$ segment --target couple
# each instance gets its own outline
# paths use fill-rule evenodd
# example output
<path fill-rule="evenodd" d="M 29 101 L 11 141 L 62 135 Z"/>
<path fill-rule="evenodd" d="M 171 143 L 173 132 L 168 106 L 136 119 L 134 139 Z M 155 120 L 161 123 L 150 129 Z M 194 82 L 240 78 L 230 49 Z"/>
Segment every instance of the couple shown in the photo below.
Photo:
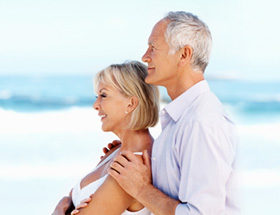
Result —
<path fill-rule="evenodd" d="M 148 48 L 142 59 L 148 64 L 148 68 L 138 62 L 134 62 L 117 65 L 112 65 L 98 73 L 96 79 L 96 84 L 98 96 L 94 106 L 101 117 L 103 131 L 113 131 L 120 139 L 122 144 L 110 150 L 94 170 L 82 179 L 72 190 L 69 197 L 64 197 L 58 204 L 53 214 L 58 215 L 66 214 L 71 210 L 73 214 L 132 215 L 146 215 L 150 214 L 163 215 L 192 215 L 205 214 L 209 215 L 234 214 L 238 212 L 233 193 L 234 169 L 236 150 L 236 143 L 233 124 L 224 113 L 221 103 L 210 90 L 203 75 L 209 59 L 212 39 L 208 27 L 194 15 L 184 12 L 171 12 L 154 26 L 148 42 Z M 154 142 L 149 132 L 148 127 L 155 125 L 158 119 L 158 91 L 154 85 L 160 85 L 165 87 L 172 100 L 160 113 L 162 132 Z M 76 210 L 70 209 L 73 202 Z"/>

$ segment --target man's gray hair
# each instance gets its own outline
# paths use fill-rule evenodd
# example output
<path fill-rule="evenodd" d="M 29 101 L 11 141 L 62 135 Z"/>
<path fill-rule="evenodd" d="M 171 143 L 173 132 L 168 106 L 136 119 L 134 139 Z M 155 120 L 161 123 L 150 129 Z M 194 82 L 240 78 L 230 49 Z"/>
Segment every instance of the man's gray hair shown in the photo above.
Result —
<path fill-rule="evenodd" d="M 193 50 L 192 61 L 192 66 L 194 70 L 198 70 L 203 72 L 208 64 L 211 50 L 212 43 L 212 39 L 210 31 L 207 25 L 203 22 L 196 16 L 190 13 L 182 11 L 178 11 L 176 12 L 170 12 L 163 18 L 171 22 L 167 26 L 165 34 L 165 38 L 170 48 L 169 53 L 173 54 L 181 48 L 187 45 L 191 46 Z"/>

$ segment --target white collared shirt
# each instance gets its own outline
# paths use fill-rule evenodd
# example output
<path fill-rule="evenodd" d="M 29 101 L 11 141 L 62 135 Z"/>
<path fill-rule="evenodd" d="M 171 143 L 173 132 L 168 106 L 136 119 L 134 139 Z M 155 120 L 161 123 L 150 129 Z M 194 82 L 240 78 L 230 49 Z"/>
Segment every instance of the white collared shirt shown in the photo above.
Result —
<path fill-rule="evenodd" d="M 154 142 L 152 154 L 153 159 L 152 166 L 153 184 L 157 188 L 173 198 L 181 201 L 176 210 L 176 215 L 183 215 L 205 214 L 209 215 L 234 214 L 238 211 L 233 195 L 234 168 L 236 153 L 236 142 L 234 125 L 225 114 L 222 105 L 215 95 L 211 92 L 206 81 L 203 80 L 192 87 L 178 97 L 166 106 L 160 114 L 162 129 L 160 136 Z"/>

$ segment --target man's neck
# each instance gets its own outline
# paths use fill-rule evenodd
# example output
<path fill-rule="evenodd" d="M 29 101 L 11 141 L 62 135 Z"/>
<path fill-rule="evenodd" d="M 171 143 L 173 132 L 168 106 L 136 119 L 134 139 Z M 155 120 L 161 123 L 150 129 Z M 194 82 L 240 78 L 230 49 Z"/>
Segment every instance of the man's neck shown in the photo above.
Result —
<path fill-rule="evenodd" d="M 176 99 L 179 96 L 193 86 L 204 79 L 203 73 L 202 72 L 198 72 L 193 71 L 189 72 L 184 72 L 180 74 L 171 82 L 166 86 L 165 86 L 167 90 L 168 94 L 172 100 Z"/>

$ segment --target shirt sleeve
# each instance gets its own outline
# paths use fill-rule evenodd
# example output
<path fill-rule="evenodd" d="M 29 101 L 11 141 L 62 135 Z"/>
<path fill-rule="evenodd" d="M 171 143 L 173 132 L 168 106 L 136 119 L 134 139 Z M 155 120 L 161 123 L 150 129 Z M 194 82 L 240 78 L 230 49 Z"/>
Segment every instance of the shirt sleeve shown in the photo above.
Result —
<path fill-rule="evenodd" d="M 234 151 L 232 143 L 233 139 L 230 131 L 227 126 L 218 120 L 211 122 L 203 122 L 197 121 L 190 123 L 188 127 L 183 130 L 176 145 L 176 151 L 178 159 L 178 163 L 180 170 L 179 199 L 181 202 L 176 209 L 175 215 L 198 215 L 196 214 L 211 215 L 224 214 L 225 210 L 226 194 L 226 185 L 232 170 L 232 165 L 234 158 Z"/>

